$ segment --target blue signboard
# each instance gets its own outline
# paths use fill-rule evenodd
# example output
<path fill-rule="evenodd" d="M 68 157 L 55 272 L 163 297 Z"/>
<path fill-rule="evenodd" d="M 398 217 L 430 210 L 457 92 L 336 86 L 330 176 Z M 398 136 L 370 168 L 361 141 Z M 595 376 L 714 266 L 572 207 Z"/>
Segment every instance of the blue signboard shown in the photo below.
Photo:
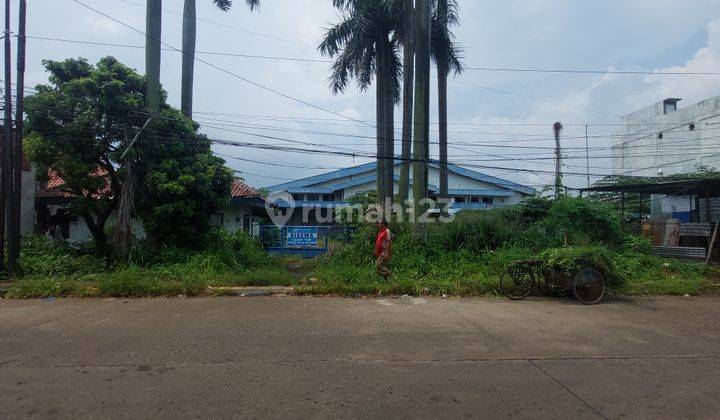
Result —
<path fill-rule="evenodd" d="M 287 227 L 287 246 L 292 247 L 313 248 L 318 246 L 318 227 Z"/>

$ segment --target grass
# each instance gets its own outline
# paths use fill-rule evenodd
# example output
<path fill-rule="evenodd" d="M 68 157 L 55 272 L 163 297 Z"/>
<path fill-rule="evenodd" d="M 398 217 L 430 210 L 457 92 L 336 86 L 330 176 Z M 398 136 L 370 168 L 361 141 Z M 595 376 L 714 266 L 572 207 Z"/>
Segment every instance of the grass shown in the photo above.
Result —
<path fill-rule="evenodd" d="M 172 248 L 152 249 L 141 246 L 134 247 L 129 263 L 112 265 L 84 250 L 76 250 L 42 237 L 26 237 L 21 258 L 23 276 L 10 287 L 4 295 L 10 298 L 191 296 L 223 293 L 211 287 L 262 286 L 294 286 L 297 293 L 347 296 L 378 295 L 439 295 L 472 296 L 497 295 L 499 278 L 507 265 L 520 259 L 537 258 L 571 273 L 585 266 L 594 266 L 602 271 L 612 292 L 627 295 L 675 295 L 720 294 L 720 269 L 700 263 L 665 259 L 651 255 L 649 242 L 622 234 L 613 212 L 608 212 L 598 205 L 571 199 L 555 202 L 533 200 L 522 206 L 495 211 L 462 214 L 453 224 L 428 226 L 422 232 L 408 224 L 393 224 L 394 239 L 391 266 L 393 276 L 386 282 L 376 275 L 371 255 L 375 227 L 361 226 L 350 243 L 336 248 L 328 255 L 312 260 L 271 257 L 264 253 L 259 242 L 243 234 L 230 235 L 220 232 L 210 249 L 200 251 Z"/>

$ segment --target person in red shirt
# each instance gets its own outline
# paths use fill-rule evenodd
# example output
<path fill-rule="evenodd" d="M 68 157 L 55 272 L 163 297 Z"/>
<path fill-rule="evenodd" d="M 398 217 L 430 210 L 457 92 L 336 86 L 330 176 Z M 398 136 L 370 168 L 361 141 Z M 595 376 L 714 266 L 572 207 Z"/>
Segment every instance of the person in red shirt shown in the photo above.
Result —
<path fill-rule="evenodd" d="M 390 230 L 389 230 L 387 221 L 383 220 L 378 222 L 378 227 L 379 231 L 375 243 L 374 257 L 376 258 L 376 267 L 378 274 L 382 276 L 386 281 L 391 274 L 388 265 L 391 254 L 391 250 L 392 236 Z"/>

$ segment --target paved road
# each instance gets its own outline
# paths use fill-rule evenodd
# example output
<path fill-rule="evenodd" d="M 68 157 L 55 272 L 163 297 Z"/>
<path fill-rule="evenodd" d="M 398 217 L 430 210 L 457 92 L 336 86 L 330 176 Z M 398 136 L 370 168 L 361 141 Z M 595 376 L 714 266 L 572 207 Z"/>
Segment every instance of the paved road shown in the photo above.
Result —
<path fill-rule="evenodd" d="M 364 417 L 435 417 L 618 418 L 623 417 L 718 418 L 720 411 L 720 297 L 637 299 L 588 307 L 564 300 L 530 300 L 518 303 L 497 299 L 359 299 L 279 297 L 121 300 L 0 301 L 0 418 L 93 418 Z"/>

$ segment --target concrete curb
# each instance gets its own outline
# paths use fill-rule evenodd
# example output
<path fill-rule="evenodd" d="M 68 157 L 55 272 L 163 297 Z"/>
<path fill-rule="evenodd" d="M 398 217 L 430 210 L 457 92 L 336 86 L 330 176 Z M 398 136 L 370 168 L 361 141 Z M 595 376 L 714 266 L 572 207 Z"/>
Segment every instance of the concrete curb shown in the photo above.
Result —
<path fill-rule="evenodd" d="M 294 293 L 294 287 L 288 287 L 275 286 L 265 287 L 212 287 L 212 286 L 207 288 L 211 294 L 216 295 L 236 296 L 243 297 L 274 296 L 286 296 Z"/>

